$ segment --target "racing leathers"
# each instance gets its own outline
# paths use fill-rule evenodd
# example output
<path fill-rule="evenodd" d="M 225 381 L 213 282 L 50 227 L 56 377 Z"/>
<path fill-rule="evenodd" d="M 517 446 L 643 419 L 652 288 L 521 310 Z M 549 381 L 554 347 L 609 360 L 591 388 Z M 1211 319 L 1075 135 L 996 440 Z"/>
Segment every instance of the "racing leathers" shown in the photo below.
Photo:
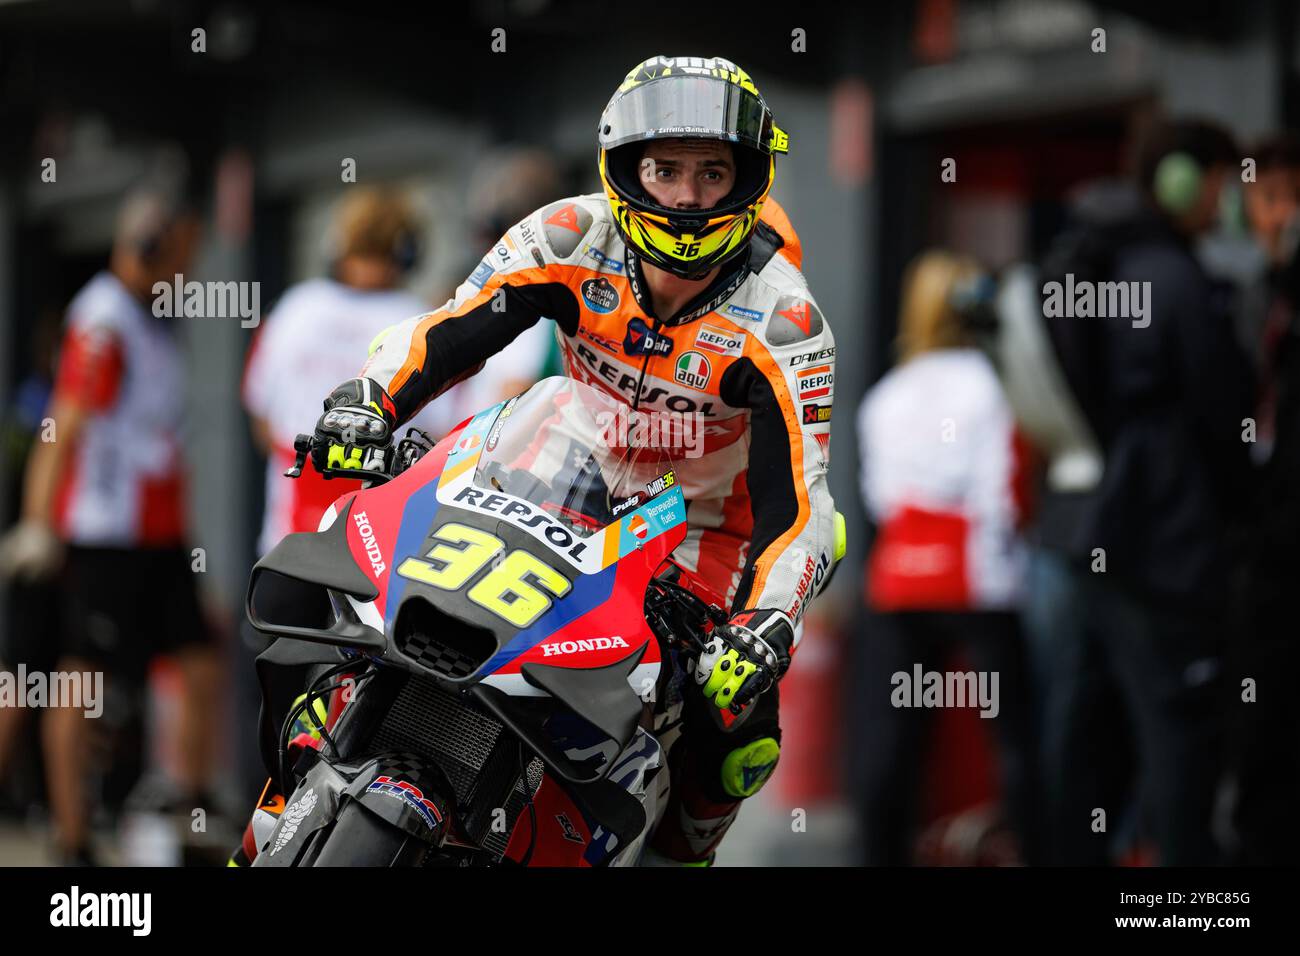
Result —
<path fill-rule="evenodd" d="M 683 584 L 733 613 L 735 642 L 714 652 L 759 648 L 749 659 L 766 676 L 779 677 L 798 642 L 798 622 L 832 565 L 834 546 L 834 510 L 827 479 L 835 349 L 832 334 L 800 273 L 798 240 L 780 208 L 770 199 L 745 253 L 722 267 L 717 277 L 675 316 L 656 316 L 639 262 L 623 245 L 603 194 L 567 198 L 544 207 L 508 230 L 443 308 L 400 323 L 381 336 L 359 374 L 391 397 L 393 425 L 400 425 L 543 317 L 553 320 L 566 374 L 612 395 L 642 412 L 679 416 L 699 425 L 696 446 L 674 465 L 687 503 L 688 538 L 672 555 Z M 776 687 L 759 696 L 740 733 L 725 734 L 737 717 L 722 705 L 754 695 L 768 680 L 747 687 L 710 681 L 709 721 L 727 741 L 715 748 L 702 743 L 692 755 L 706 800 L 682 809 L 696 837 L 667 848 L 676 859 L 707 856 L 734 815 L 737 800 L 756 792 L 776 765 Z M 752 751 L 735 757 L 747 739 Z"/>

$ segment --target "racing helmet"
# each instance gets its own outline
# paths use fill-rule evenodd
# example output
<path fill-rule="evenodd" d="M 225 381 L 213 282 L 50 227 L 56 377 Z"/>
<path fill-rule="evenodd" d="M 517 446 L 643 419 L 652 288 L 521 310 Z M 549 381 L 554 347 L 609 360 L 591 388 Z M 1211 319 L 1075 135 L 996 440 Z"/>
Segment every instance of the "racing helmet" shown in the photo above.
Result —
<path fill-rule="evenodd" d="M 598 128 L 598 167 L 603 186 L 622 240 L 640 259 L 684 278 L 696 279 L 745 251 L 775 176 L 775 154 L 788 152 L 788 136 L 774 124 L 772 114 L 747 73 L 725 58 L 659 56 L 641 62 L 629 72 L 604 109 Z M 658 205 L 641 183 L 639 167 L 647 141 L 676 138 L 712 139 L 732 143 L 736 172 L 734 188 L 711 209 L 676 209 Z"/>

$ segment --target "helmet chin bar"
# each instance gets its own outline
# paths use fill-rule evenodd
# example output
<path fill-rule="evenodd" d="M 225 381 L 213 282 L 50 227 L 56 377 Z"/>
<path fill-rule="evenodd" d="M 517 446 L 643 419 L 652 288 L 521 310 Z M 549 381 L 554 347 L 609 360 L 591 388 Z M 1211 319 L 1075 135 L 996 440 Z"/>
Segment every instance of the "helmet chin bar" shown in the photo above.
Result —
<path fill-rule="evenodd" d="M 651 260 L 634 248 L 633 253 L 642 263 L 665 271 L 679 278 L 690 281 L 703 281 L 712 270 L 720 266 L 722 262 L 711 262 L 701 269 L 692 269 L 689 265 L 672 260 L 656 261 Z"/>
<path fill-rule="evenodd" d="M 684 235 L 697 236 L 710 219 L 725 216 L 738 217 L 744 215 L 746 209 L 763 195 L 761 190 L 740 201 L 704 210 L 679 210 L 662 207 L 650 200 L 641 204 L 627 203 L 636 212 L 646 212 L 667 218 L 673 230 Z M 725 265 L 741 255 L 747 246 L 757 221 L 756 217 L 747 237 L 727 253 L 721 256 L 701 261 L 687 261 L 663 254 L 662 262 L 640 250 L 635 243 L 626 243 L 638 259 L 685 279 L 701 279 L 716 267 Z M 725 230 L 733 227 L 733 222 L 719 228 Z"/>

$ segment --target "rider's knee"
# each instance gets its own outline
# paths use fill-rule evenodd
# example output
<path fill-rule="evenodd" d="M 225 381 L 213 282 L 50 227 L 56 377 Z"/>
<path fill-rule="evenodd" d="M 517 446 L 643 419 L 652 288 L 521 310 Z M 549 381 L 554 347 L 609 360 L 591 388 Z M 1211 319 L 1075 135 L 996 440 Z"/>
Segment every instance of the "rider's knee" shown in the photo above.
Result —
<path fill-rule="evenodd" d="M 757 793 L 771 776 L 779 759 L 780 749 L 778 740 L 770 736 L 763 736 L 731 749 L 722 760 L 720 770 L 720 782 L 723 791 L 732 799 L 745 799 Z"/>

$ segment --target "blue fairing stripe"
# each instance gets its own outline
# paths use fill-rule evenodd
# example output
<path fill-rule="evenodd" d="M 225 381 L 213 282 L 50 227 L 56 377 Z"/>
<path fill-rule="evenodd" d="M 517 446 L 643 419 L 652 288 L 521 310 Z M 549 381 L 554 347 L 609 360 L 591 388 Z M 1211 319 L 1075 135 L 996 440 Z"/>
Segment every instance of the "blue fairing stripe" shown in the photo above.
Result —
<path fill-rule="evenodd" d="M 397 540 L 393 556 L 408 556 L 422 554 L 424 541 L 432 529 L 433 520 L 440 507 L 437 497 L 437 481 L 431 481 L 409 496 L 404 506 Z M 408 581 L 393 569 L 389 573 L 389 583 L 385 614 L 385 630 L 390 633 Z"/>
<path fill-rule="evenodd" d="M 484 676 L 493 673 L 528 651 L 568 624 L 609 600 L 613 590 L 618 567 L 617 563 L 593 575 L 577 574 L 571 591 L 562 598 L 554 602 L 550 610 L 529 627 L 518 634 L 496 653 L 479 673 Z"/>

